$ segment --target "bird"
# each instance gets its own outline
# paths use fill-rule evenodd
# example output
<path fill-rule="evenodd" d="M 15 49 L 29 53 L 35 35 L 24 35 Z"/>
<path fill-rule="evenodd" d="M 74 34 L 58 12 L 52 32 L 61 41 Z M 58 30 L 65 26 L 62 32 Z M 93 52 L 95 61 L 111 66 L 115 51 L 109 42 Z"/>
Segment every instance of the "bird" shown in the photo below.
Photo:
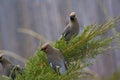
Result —
<path fill-rule="evenodd" d="M 67 70 L 66 63 L 66 62 L 63 55 L 62 54 L 59 49 L 53 47 L 48 43 L 44 43 L 41 47 L 41 51 L 45 52 L 46 56 L 46 58 L 48 62 L 55 72 L 59 72 L 57 73 L 62 74 Z"/>
<path fill-rule="evenodd" d="M 15 65 L 11 63 L 11 62 L 7 60 L 3 54 L 0 54 L 0 62 L 2 66 L 3 70 L 3 75 L 10 77 L 14 80 L 16 77 L 16 75 L 17 73 L 22 74 L 22 67 L 21 69 L 19 65 Z"/>
<path fill-rule="evenodd" d="M 79 24 L 77 19 L 76 14 L 75 12 L 71 12 L 69 15 L 69 21 L 65 28 L 64 29 L 63 34 L 62 32 L 61 38 L 63 38 L 64 36 L 65 40 L 66 41 L 70 41 L 71 37 L 72 37 L 76 36 L 79 32 Z"/>

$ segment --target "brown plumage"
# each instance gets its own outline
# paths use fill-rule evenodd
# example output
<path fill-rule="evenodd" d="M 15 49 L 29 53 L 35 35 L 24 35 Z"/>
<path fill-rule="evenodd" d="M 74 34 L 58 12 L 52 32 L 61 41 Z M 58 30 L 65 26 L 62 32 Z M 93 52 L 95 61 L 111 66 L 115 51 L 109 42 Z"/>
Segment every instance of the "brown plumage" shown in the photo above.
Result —
<path fill-rule="evenodd" d="M 41 50 L 42 51 L 46 53 L 46 58 L 50 65 L 54 70 L 55 72 L 57 69 L 58 66 L 59 68 L 59 73 L 61 74 L 65 72 L 67 68 L 66 67 L 64 58 L 62 54 L 58 49 L 52 47 L 52 45 L 51 47 L 49 43 L 46 43 L 42 45 Z"/>
<path fill-rule="evenodd" d="M 16 72 L 20 73 L 21 75 L 21 68 L 19 66 L 15 65 L 14 65 L 7 60 L 3 54 L 0 54 L 0 62 L 2 65 L 3 71 L 3 75 L 10 77 L 14 80 L 16 76 Z"/>
<path fill-rule="evenodd" d="M 79 24 L 77 19 L 76 16 L 75 12 L 71 12 L 69 16 L 70 17 L 68 25 L 65 27 L 63 32 L 62 35 L 65 39 L 67 41 L 68 41 L 72 38 L 70 37 L 76 36 L 79 32 Z"/>

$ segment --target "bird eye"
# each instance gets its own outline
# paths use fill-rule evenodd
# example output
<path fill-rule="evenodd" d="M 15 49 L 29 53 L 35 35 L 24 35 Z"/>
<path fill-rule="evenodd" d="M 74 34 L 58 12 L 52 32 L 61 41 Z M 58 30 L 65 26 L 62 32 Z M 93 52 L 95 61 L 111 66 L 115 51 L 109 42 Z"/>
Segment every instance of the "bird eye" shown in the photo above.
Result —
<path fill-rule="evenodd" d="M 43 49 L 46 50 L 48 48 L 46 47 Z"/>

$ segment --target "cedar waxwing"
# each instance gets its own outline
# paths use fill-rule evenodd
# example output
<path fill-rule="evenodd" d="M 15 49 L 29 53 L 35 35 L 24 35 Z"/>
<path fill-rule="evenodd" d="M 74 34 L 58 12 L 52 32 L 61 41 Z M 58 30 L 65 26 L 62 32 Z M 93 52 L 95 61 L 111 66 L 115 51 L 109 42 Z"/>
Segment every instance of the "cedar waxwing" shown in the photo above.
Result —
<path fill-rule="evenodd" d="M 62 54 L 58 49 L 52 47 L 52 45 L 51 47 L 49 43 L 46 43 L 41 46 L 41 51 L 42 51 L 46 53 L 46 58 L 50 65 L 53 69 L 55 72 L 59 72 L 59 74 L 60 74 L 64 73 L 67 69 L 65 62 L 65 60 Z"/>
<path fill-rule="evenodd" d="M 20 73 L 21 75 L 21 69 L 18 65 L 14 65 L 9 62 L 2 53 L 1 55 L 0 53 L 0 62 L 2 65 L 3 71 L 3 75 L 10 77 L 14 80 L 16 76 L 17 73 L 16 72 Z"/>
<path fill-rule="evenodd" d="M 62 38 L 63 36 L 67 42 L 68 41 L 72 38 L 70 37 L 76 36 L 79 32 L 79 24 L 77 20 L 75 12 L 71 12 L 73 13 L 70 13 L 69 17 L 70 17 L 68 25 L 64 28 L 64 30 L 62 34 Z"/>

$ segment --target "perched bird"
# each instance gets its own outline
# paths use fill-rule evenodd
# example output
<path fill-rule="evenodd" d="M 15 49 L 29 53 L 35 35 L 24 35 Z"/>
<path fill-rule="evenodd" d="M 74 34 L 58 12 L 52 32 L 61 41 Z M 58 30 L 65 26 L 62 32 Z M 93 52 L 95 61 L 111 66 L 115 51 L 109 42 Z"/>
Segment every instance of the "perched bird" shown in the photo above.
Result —
<path fill-rule="evenodd" d="M 72 38 L 70 37 L 76 36 L 79 32 L 79 24 L 77 19 L 76 16 L 75 12 L 71 12 L 69 16 L 70 17 L 69 22 L 65 28 L 64 29 L 63 34 L 62 32 L 62 37 L 64 37 L 66 41 L 68 41 Z"/>
<path fill-rule="evenodd" d="M 50 65 L 53 69 L 55 72 L 60 72 L 58 73 L 63 74 L 67 69 L 65 62 L 65 60 L 62 54 L 58 49 L 52 47 L 52 45 L 51 47 L 49 43 L 46 43 L 41 46 L 41 51 L 42 51 L 46 53 L 46 58 Z"/>
<path fill-rule="evenodd" d="M 21 70 L 22 70 L 18 65 L 14 65 L 9 62 L 2 53 L 1 55 L 0 53 L 0 62 L 2 65 L 3 71 L 3 75 L 10 77 L 14 80 L 16 76 L 17 73 L 20 73 L 21 75 Z"/>

